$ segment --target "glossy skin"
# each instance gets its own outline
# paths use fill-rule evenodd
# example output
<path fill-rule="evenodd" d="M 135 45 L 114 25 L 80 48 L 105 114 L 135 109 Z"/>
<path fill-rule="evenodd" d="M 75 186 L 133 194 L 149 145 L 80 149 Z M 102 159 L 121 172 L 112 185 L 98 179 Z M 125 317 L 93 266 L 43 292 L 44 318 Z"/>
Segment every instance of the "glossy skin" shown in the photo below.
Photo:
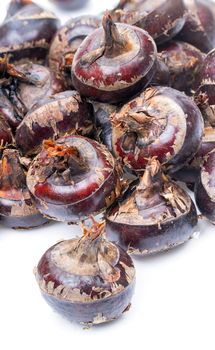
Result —
<path fill-rule="evenodd" d="M 20 114 L 19 116 L 14 107 L 13 105 L 7 97 L 3 92 L 4 91 L 0 90 L 0 112 L 2 116 L 13 130 L 15 130 L 22 120 Z"/>
<path fill-rule="evenodd" d="M 206 57 L 203 63 L 196 82 L 196 87 L 197 89 L 195 94 L 195 98 L 196 102 L 201 110 L 207 126 L 208 125 L 215 126 L 215 71 L 214 67 L 215 63 L 215 49 L 213 49 Z"/>
<path fill-rule="evenodd" d="M 8 227 L 16 229 L 28 229 L 40 226 L 47 222 L 48 220 L 42 216 L 36 208 L 32 200 L 30 193 L 27 188 L 26 183 L 26 179 L 25 170 L 22 166 L 20 162 L 19 156 L 17 150 L 7 149 L 3 152 L 3 156 L 0 165 L 0 215 L 2 224 Z"/>
<path fill-rule="evenodd" d="M 129 308 L 132 295 L 133 295 L 135 282 L 134 277 L 134 267 L 131 259 L 120 247 L 114 246 L 117 248 L 119 255 L 114 267 L 120 274 L 120 278 L 114 283 L 115 287 L 115 293 L 113 290 L 113 284 L 107 281 L 99 275 L 91 275 L 84 273 L 80 275 L 78 273 L 66 272 L 63 267 L 59 267 L 53 262 L 52 255 L 53 250 L 63 242 L 61 242 L 48 250 L 41 259 L 36 270 L 36 278 L 41 290 L 43 296 L 50 306 L 54 308 L 58 312 L 70 320 L 89 326 L 105 322 L 111 321 L 121 316 L 124 311 Z M 127 271 L 130 271 L 131 279 L 128 279 Z M 67 290 L 67 295 L 63 293 L 63 289 Z M 76 292 L 73 294 L 73 289 Z M 80 290 L 80 295 L 78 294 Z"/>
<path fill-rule="evenodd" d="M 106 229 L 107 237 L 112 241 L 116 242 L 130 253 L 145 255 L 156 253 L 170 249 L 183 243 L 190 239 L 194 234 L 197 223 L 197 215 L 195 207 L 190 197 L 177 184 L 162 178 L 160 174 L 151 175 L 149 171 L 149 164 L 139 184 L 131 186 L 125 195 L 107 211 L 106 218 L 107 222 Z"/>
<path fill-rule="evenodd" d="M 68 133 L 71 134 L 75 134 L 90 135 L 94 127 L 93 118 L 93 114 L 91 105 L 85 102 L 83 102 L 79 94 L 75 91 L 65 91 L 40 101 L 25 117 L 17 129 L 16 134 L 16 143 L 23 155 L 37 154 L 41 149 L 43 140 L 50 139 L 55 139 Z"/>
<path fill-rule="evenodd" d="M 90 215 L 104 211 L 107 207 L 111 205 L 120 194 L 121 189 L 120 176 L 120 170 L 115 160 L 105 147 L 92 140 L 79 136 L 70 136 L 56 140 L 58 145 L 62 145 L 63 149 L 73 147 L 77 150 L 80 157 L 80 165 L 71 158 L 68 161 L 70 165 L 66 164 L 63 170 L 69 169 L 71 173 L 71 180 L 63 177 L 56 181 L 53 175 L 58 167 L 58 161 L 60 170 L 61 158 L 55 157 L 50 157 L 48 151 L 43 149 L 41 153 L 35 158 L 28 172 L 27 179 L 28 187 L 32 194 L 36 202 L 37 208 L 45 215 L 55 220 L 69 222 L 77 222 L 84 219 Z M 49 175 L 45 175 L 47 171 Z"/>
<path fill-rule="evenodd" d="M 212 150 L 205 158 L 198 181 L 195 188 L 195 197 L 197 205 L 200 211 L 203 215 L 205 217 L 215 225 L 215 149 Z"/>
<path fill-rule="evenodd" d="M 184 94 L 174 89 L 166 87 L 154 87 L 148 89 L 138 97 L 122 107 L 120 111 L 112 116 L 113 134 L 112 141 L 115 155 L 121 159 L 123 164 L 136 171 L 143 171 L 147 163 L 149 158 L 156 156 L 162 165 L 163 164 L 168 172 L 172 173 L 183 167 L 184 164 L 193 158 L 200 145 L 203 134 L 203 122 L 201 114 L 199 110 L 191 99 Z"/>
<path fill-rule="evenodd" d="M 183 91 L 189 94 L 192 87 L 198 74 L 205 57 L 205 56 L 201 51 L 197 49 L 193 46 L 187 43 L 177 41 L 173 41 L 159 48 L 159 57 L 162 62 L 168 67 L 170 74 L 170 86 L 178 90 Z"/>
<path fill-rule="evenodd" d="M 206 53 L 213 49 L 215 44 L 215 6 L 213 1 L 207 0 L 186 0 L 185 5 L 188 11 L 188 15 L 185 24 L 178 37 L 179 39 L 189 43 L 200 49 L 202 51 Z"/>
<path fill-rule="evenodd" d="M 102 49 L 101 43 L 104 42 L 104 30 L 102 27 L 96 30 L 84 40 L 74 57 L 72 68 L 72 79 L 74 87 L 79 91 L 81 95 L 85 96 L 97 101 L 111 103 L 118 103 L 127 99 L 149 84 L 156 70 L 156 47 L 154 41 L 146 32 L 141 29 L 124 24 L 117 23 L 116 27 L 120 40 L 127 40 L 122 49 L 123 44 L 118 44 L 122 48 L 117 48 L 117 43 L 112 53 L 106 53 L 106 49 L 100 57 L 90 64 L 86 63 L 87 55 Z M 110 44 L 107 48 L 108 49 L 114 44 Z M 116 26 L 112 22 L 112 27 Z M 124 37 L 124 32 L 128 34 Z M 107 24 L 105 23 L 104 28 Z"/>
<path fill-rule="evenodd" d="M 52 40 L 48 56 L 48 63 L 50 68 L 57 74 L 65 79 L 66 86 L 72 86 L 71 75 L 71 67 L 73 58 L 75 53 L 85 38 L 90 34 L 97 28 L 98 28 L 101 22 L 97 17 L 93 16 L 79 16 L 81 17 L 72 18 L 64 25 L 59 29 Z"/>
<path fill-rule="evenodd" d="M 92 104 L 94 109 L 94 113 L 97 130 L 97 136 L 98 140 L 102 142 L 108 149 L 111 153 L 113 153 L 112 140 L 112 126 L 110 116 L 111 118 L 112 113 L 114 113 L 118 110 L 117 106 L 104 103 L 100 103 L 94 102 Z"/>
<path fill-rule="evenodd" d="M 6 19 L 0 27 L 0 49 L 1 53 L 9 54 L 11 62 L 29 62 L 29 60 L 39 63 L 44 62 L 49 49 L 51 39 L 59 27 L 59 21 L 52 13 L 44 10 L 37 5 L 33 3 L 22 8 L 12 16 Z"/>
<path fill-rule="evenodd" d="M 215 149 L 215 129 L 213 128 L 205 128 L 204 132 L 204 136 L 200 147 L 197 153 L 190 163 L 174 174 L 174 179 L 181 181 L 186 183 L 189 188 L 189 189 L 194 190 L 195 183 L 197 182 L 200 173 L 200 169 L 203 163 L 204 159 L 205 156 L 214 149 Z"/>
<path fill-rule="evenodd" d="M 185 22 L 186 9 L 182 0 L 174 0 L 174 6 L 172 0 L 144 0 L 142 1 L 128 1 L 121 7 L 125 12 L 120 12 L 118 13 L 120 21 L 128 23 L 139 27 L 145 30 L 153 37 L 157 44 L 161 44 L 168 41 L 179 33 L 183 26 Z"/>

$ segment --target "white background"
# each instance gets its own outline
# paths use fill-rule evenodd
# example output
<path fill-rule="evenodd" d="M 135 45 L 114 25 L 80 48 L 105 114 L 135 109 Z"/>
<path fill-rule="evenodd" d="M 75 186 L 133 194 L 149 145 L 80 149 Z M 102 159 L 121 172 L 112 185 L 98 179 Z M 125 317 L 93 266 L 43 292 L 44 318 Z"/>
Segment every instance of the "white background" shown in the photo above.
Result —
<path fill-rule="evenodd" d="M 89 330 L 83 330 L 80 326 L 70 323 L 52 311 L 42 298 L 34 278 L 33 269 L 46 249 L 61 239 L 70 239 L 81 232 L 78 227 L 57 223 L 53 223 L 42 228 L 29 231 L 14 231 L 0 226 L 0 350 L 39 350 L 84 349 L 89 350 L 102 349 L 129 349 L 136 348 L 148 350 L 179 350 L 194 349 L 215 350 L 215 227 L 202 221 L 197 229 L 202 233 L 198 238 L 192 240 L 184 246 L 159 256 L 135 259 L 137 274 L 136 292 L 133 301 L 131 310 L 119 320 L 109 324 L 95 327 Z M 61 15 L 63 20 L 81 13 L 99 13 L 107 7 L 111 8 L 116 1 L 91 0 L 85 10 Z M 2 0 L 0 4 L 0 15 L 3 20 L 8 1 Z M 52 8 L 48 2 L 41 0 L 39 4 Z"/>

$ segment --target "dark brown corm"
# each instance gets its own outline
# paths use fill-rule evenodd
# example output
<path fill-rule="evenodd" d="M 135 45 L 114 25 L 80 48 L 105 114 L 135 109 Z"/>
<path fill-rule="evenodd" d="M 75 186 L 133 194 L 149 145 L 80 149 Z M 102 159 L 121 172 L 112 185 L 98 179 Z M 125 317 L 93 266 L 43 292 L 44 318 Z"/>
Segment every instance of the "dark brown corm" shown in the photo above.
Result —
<path fill-rule="evenodd" d="M 203 215 L 205 217 L 209 220 L 214 224 L 215 224 L 215 148 L 205 156 L 203 165 L 200 174 L 199 179 L 196 185 L 195 190 L 195 197 L 197 205 L 200 211 Z"/>
<path fill-rule="evenodd" d="M 135 0 L 137 1 L 129 0 L 127 1 L 123 0 L 119 4 L 118 8 L 115 12 L 114 15 L 119 21 L 134 25 L 143 29 L 147 31 L 156 41 L 159 44 L 163 43 L 169 40 L 178 34 L 183 27 L 185 22 L 186 14 L 186 9 L 183 0 L 174 0 L 174 5 L 172 0 Z"/>
<path fill-rule="evenodd" d="M 37 64 L 29 63 L 14 66 L 8 62 L 8 57 L 4 56 L 3 58 L 0 58 L 0 86 L 1 90 L 0 97 L 0 112 L 10 125 L 14 131 L 21 122 L 28 111 L 39 101 L 44 98 L 65 90 L 65 87 L 62 79 L 57 78 L 55 74 L 46 67 Z"/>
<path fill-rule="evenodd" d="M 66 84 L 70 87 L 72 86 L 71 75 L 71 68 L 74 56 L 77 50 L 85 38 L 95 30 L 101 23 L 100 19 L 95 16 L 82 16 L 71 19 L 57 31 L 52 41 L 49 52 L 48 59 L 49 66 L 56 74 L 64 79 Z"/>
<path fill-rule="evenodd" d="M 90 228 L 83 227 L 83 237 L 61 242 L 53 246 L 44 254 L 35 270 L 36 278 L 43 296 L 48 303 L 58 312 L 66 317 L 70 320 L 89 326 L 111 321 L 121 316 L 121 314 L 129 309 L 132 296 L 134 291 L 135 279 L 135 271 L 133 263 L 129 255 L 118 246 L 106 240 L 103 235 L 104 231 L 104 222 L 93 222 L 93 226 Z"/>
<path fill-rule="evenodd" d="M 170 74 L 170 86 L 176 89 L 181 91 L 185 91 L 186 93 L 191 94 L 191 90 L 195 82 L 196 77 L 197 77 L 202 64 L 204 60 L 205 56 L 202 52 L 193 46 L 187 43 L 178 41 L 172 41 L 160 47 L 158 55 L 161 61 L 168 67 Z"/>
<path fill-rule="evenodd" d="M 26 184 L 26 170 L 20 161 L 22 161 L 17 151 L 12 149 L 5 149 L 3 153 L 0 164 L 0 218 L 3 225 L 17 229 L 24 229 L 36 227 L 41 225 L 48 221 L 47 219 L 42 216 L 36 208 L 31 198 L 31 196 Z"/>
<path fill-rule="evenodd" d="M 24 156 L 28 155 L 37 154 L 41 149 L 43 140 L 50 139 L 55 139 L 55 140 L 61 136 L 68 134 L 73 135 L 71 134 L 91 135 L 94 125 L 92 107 L 89 103 L 83 102 L 78 92 L 74 91 L 66 91 L 41 100 L 35 107 L 35 108 L 29 111 L 17 129 L 16 134 L 16 144 Z"/>
<path fill-rule="evenodd" d="M 79 136 L 69 136 L 59 139 L 55 142 L 45 140 L 42 151 L 34 160 L 28 172 L 27 179 L 28 187 L 32 194 L 36 202 L 37 208 L 45 215 L 55 220 L 69 222 L 77 222 L 86 218 L 90 215 L 99 213 L 104 211 L 119 197 L 121 189 L 121 171 L 119 166 L 106 147 L 92 140 Z"/>
<path fill-rule="evenodd" d="M 215 48 L 210 52 L 209 52 L 204 61 L 198 76 L 196 80 L 196 87 L 197 89 L 195 95 L 195 100 L 197 104 L 201 110 L 206 124 L 210 126 L 215 127 Z"/>
<path fill-rule="evenodd" d="M 142 171 L 147 164 L 149 158 L 156 156 L 161 164 L 165 165 L 166 169 L 171 173 L 181 168 L 187 162 L 193 158 L 200 145 L 203 134 L 203 119 L 200 111 L 193 101 L 183 93 L 171 88 L 165 87 L 151 87 L 146 90 L 138 97 L 123 106 L 119 112 L 112 115 L 112 142 L 115 155 L 121 159 L 124 165 L 136 171 Z"/>
<path fill-rule="evenodd" d="M 44 62 L 49 49 L 51 39 L 60 25 L 59 21 L 53 13 L 43 9 L 36 4 L 31 2 L 25 6 L 22 6 L 23 1 L 18 1 L 21 5 L 9 10 L 8 16 L 0 27 L 0 50 L 1 54 L 8 54 L 11 62 L 27 62 L 31 60 L 35 62 Z"/>
<path fill-rule="evenodd" d="M 181 169 L 173 175 L 175 179 L 186 183 L 189 188 L 189 189 L 194 190 L 195 183 L 196 183 L 199 176 L 201 167 L 203 164 L 205 156 L 214 149 L 215 149 L 215 128 L 209 127 L 208 127 L 204 129 L 204 134 L 202 142 L 198 151 L 192 160 Z"/>
<path fill-rule="evenodd" d="M 107 223 L 106 232 L 109 239 L 116 242 L 130 253 L 147 255 L 167 250 L 179 245 L 185 242 L 193 236 L 197 222 L 197 215 L 195 207 L 191 199 L 184 190 L 160 173 L 160 163 L 154 158 L 149 161 L 143 176 L 140 180 L 139 184 L 130 188 L 121 199 L 108 210 L 106 217 Z"/>
<path fill-rule="evenodd" d="M 129 98 L 145 86 L 148 85 L 156 71 L 156 46 L 153 40 L 148 33 L 139 28 L 125 24 L 114 23 L 108 11 L 103 18 L 103 27 L 96 30 L 86 38 L 74 56 L 72 68 L 72 77 L 73 85 L 82 95 L 101 102 L 114 103 L 118 103 Z"/>
<path fill-rule="evenodd" d="M 215 45 L 215 5 L 213 1 L 207 0 L 184 0 L 184 2 L 188 12 L 188 14 L 186 18 L 186 22 L 181 31 L 179 35 L 179 39 L 189 43 L 200 49 L 202 51 L 206 53 L 213 49 Z"/>

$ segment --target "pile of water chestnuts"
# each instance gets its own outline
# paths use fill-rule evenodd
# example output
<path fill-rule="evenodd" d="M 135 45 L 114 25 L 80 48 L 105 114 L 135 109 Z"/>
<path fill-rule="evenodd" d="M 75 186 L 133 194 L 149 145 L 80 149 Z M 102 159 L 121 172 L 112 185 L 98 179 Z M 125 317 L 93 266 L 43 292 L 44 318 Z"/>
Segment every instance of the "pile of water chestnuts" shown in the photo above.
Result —
<path fill-rule="evenodd" d="M 16 229 L 29 229 L 55 221 L 82 225 L 83 234 L 81 238 L 73 237 L 69 240 L 60 242 L 48 249 L 42 257 L 35 269 L 36 280 L 47 303 L 70 320 L 89 326 L 116 319 L 129 309 L 135 285 L 135 268 L 130 254 L 144 256 L 169 250 L 188 241 L 196 232 L 199 217 L 195 204 L 201 213 L 211 224 L 215 225 L 215 6 L 210 0 L 121 0 L 116 7 L 95 16 L 86 15 L 71 19 L 62 26 L 55 14 L 42 8 L 30 0 L 11 0 L 6 16 L 0 27 L 0 221 L 3 225 Z M 52 1 L 67 9 L 74 6 L 76 1 Z M 187 189 L 194 191 L 194 203 Z"/>

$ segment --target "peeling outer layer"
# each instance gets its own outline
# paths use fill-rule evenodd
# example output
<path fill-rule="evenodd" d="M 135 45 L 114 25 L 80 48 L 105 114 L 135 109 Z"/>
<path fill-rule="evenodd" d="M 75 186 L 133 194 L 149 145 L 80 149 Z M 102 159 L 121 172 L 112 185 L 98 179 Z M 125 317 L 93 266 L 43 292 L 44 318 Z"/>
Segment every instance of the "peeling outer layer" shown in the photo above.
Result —
<path fill-rule="evenodd" d="M 12 16 L 6 19 L 0 27 L 0 53 L 9 55 L 11 62 L 26 62 L 30 60 L 34 62 L 40 63 L 44 62 L 49 49 L 50 42 L 52 38 L 59 26 L 59 22 L 53 13 L 47 11 L 33 3 L 22 8 Z"/>
<path fill-rule="evenodd" d="M 67 241 L 63 241 L 50 248 L 42 257 L 35 271 L 36 278 L 43 296 L 48 303 L 58 312 L 66 317 L 71 321 L 75 321 L 86 326 L 90 326 L 101 323 L 111 321 L 119 317 L 125 311 L 129 308 L 132 295 L 134 290 L 135 278 L 135 271 L 133 263 L 130 257 L 119 247 L 107 241 L 96 232 L 89 235 L 88 230 L 86 235 L 80 239 L 74 239 Z"/>
<path fill-rule="evenodd" d="M 71 68 L 74 55 L 77 50 L 81 44 L 83 40 L 97 28 L 98 28 L 101 23 L 100 19 L 95 16 L 82 16 L 70 19 L 67 23 L 60 28 L 55 35 L 51 43 L 48 57 L 48 61 L 49 67 L 61 77 L 63 77 L 68 86 L 72 87 L 71 74 Z"/>
<path fill-rule="evenodd" d="M 74 91 L 64 91 L 66 92 L 59 93 L 40 101 L 33 109 L 29 111 L 17 129 L 16 134 L 16 142 L 17 146 L 23 155 L 30 155 L 38 153 L 41 149 L 43 140 L 51 138 L 52 139 L 56 139 L 67 134 L 76 134 L 89 135 L 92 133 L 94 126 L 92 106 L 82 100 L 78 92 Z"/>
<path fill-rule="evenodd" d="M 213 49 L 206 57 L 203 63 L 198 76 L 196 80 L 196 87 L 197 89 L 195 95 L 195 100 L 197 104 L 201 110 L 207 126 L 208 125 L 215 127 L 215 49 Z"/>
<path fill-rule="evenodd" d="M 200 174 L 200 170 L 202 166 L 204 161 L 204 157 L 215 148 L 215 129 L 209 127 L 204 129 L 204 134 L 202 142 L 200 147 L 197 153 L 191 161 L 181 169 L 178 172 L 174 173 L 174 179 L 181 181 L 186 183 L 189 188 L 189 189 L 194 190 L 194 187 L 197 181 Z"/>
<path fill-rule="evenodd" d="M 178 90 L 184 91 L 189 94 L 191 94 L 191 89 L 194 85 L 195 79 L 198 75 L 199 71 L 204 60 L 205 56 L 202 52 L 193 46 L 187 43 L 178 41 L 173 41 L 163 46 L 160 47 L 158 56 L 163 63 L 168 67 L 170 74 L 170 86 Z"/>
<path fill-rule="evenodd" d="M 42 225 L 48 221 L 47 219 L 42 216 L 36 208 L 31 198 L 30 192 L 28 190 L 26 184 L 26 180 L 25 169 L 22 167 L 18 152 L 15 150 L 6 149 L 3 154 L 0 164 L 0 211 L 1 223 L 6 226 L 16 229 L 28 229 Z"/>
<path fill-rule="evenodd" d="M 207 156 L 206 154 L 204 161 L 199 178 L 199 179 L 195 187 L 195 197 L 197 205 L 201 213 L 210 221 L 214 224 L 215 224 L 215 149 L 213 149 Z"/>
<path fill-rule="evenodd" d="M 178 39 L 189 43 L 200 49 L 202 51 L 206 53 L 213 49 L 215 45 L 215 6 L 213 2 L 209 0 L 184 0 L 188 13 L 186 20 L 186 22 L 178 36 Z"/>
<path fill-rule="evenodd" d="M 174 0 L 174 5 L 172 0 L 144 0 L 142 1 L 134 2 L 132 7 L 132 1 L 130 2 L 130 6 L 126 6 L 126 2 L 123 10 L 116 11 L 116 15 L 120 21 L 128 23 L 134 25 L 143 29 L 147 31 L 153 38 L 157 44 L 161 44 L 168 41 L 179 33 L 183 27 L 185 23 L 186 13 L 186 9 L 183 0 Z"/>
<path fill-rule="evenodd" d="M 165 87 L 151 87 L 146 90 L 138 97 L 123 106 L 119 112 L 112 115 L 113 138 L 112 141 L 115 155 L 120 158 L 123 164 L 136 171 L 143 171 L 150 157 L 156 156 L 162 165 L 165 165 L 166 170 L 170 173 L 172 173 L 183 167 L 185 163 L 191 160 L 199 148 L 203 134 L 203 119 L 200 111 L 193 101 L 183 93 L 171 88 Z"/>
<path fill-rule="evenodd" d="M 122 101 L 127 100 L 150 82 L 156 70 L 156 57 L 157 52 L 155 43 L 148 33 L 138 28 L 126 24 L 114 23 L 110 15 L 107 12 L 103 18 L 103 27 L 96 30 L 85 39 L 76 53 L 73 60 L 72 71 L 72 78 L 73 84 L 80 94 L 100 102 L 115 103 Z"/>
<path fill-rule="evenodd" d="M 115 199 L 119 197 L 122 185 L 121 180 L 122 176 L 120 167 L 106 148 L 95 141 L 79 136 L 70 136 L 60 139 L 55 143 L 49 141 L 45 143 L 42 151 L 34 160 L 28 172 L 27 179 L 28 187 L 32 194 L 40 211 L 47 216 L 57 221 L 72 222 L 77 222 L 86 218 L 90 215 L 102 212 L 113 203 Z"/>
<path fill-rule="evenodd" d="M 97 130 L 97 136 L 98 140 L 102 142 L 108 149 L 111 153 L 113 152 L 112 141 L 112 126 L 110 116 L 118 110 L 117 106 L 104 103 L 100 103 L 93 101 L 92 104 L 94 109 L 94 113 Z"/>
<path fill-rule="evenodd" d="M 65 90 L 65 85 L 61 78 L 57 78 L 56 74 L 48 68 L 37 64 L 27 63 L 21 65 L 15 66 L 18 70 L 29 77 L 29 79 L 34 79 L 36 84 L 30 84 L 22 82 L 18 84 L 17 89 L 17 93 L 22 102 L 25 106 L 28 112 L 36 103 L 40 102 L 40 100 L 50 96 L 61 92 Z"/>
<path fill-rule="evenodd" d="M 12 131 L 4 117 L 0 115 L 0 150 L 4 148 L 13 144 L 14 143 Z"/>
<path fill-rule="evenodd" d="M 128 251 L 129 253 L 147 255 L 171 249 L 187 241 L 193 236 L 197 222 L 197 213 L 194 205 L 188 194 L 175 183 L 162 176 L 159 172 L 159 165 L 155 165 L 157 161 L 153 159 L 147 167 L 145 172 L 138 185 L 130 188 L 124 196 L 107 211 L 106 218 L 107 224 L 106 228 L 107 238 L 115 242 Z"/>

